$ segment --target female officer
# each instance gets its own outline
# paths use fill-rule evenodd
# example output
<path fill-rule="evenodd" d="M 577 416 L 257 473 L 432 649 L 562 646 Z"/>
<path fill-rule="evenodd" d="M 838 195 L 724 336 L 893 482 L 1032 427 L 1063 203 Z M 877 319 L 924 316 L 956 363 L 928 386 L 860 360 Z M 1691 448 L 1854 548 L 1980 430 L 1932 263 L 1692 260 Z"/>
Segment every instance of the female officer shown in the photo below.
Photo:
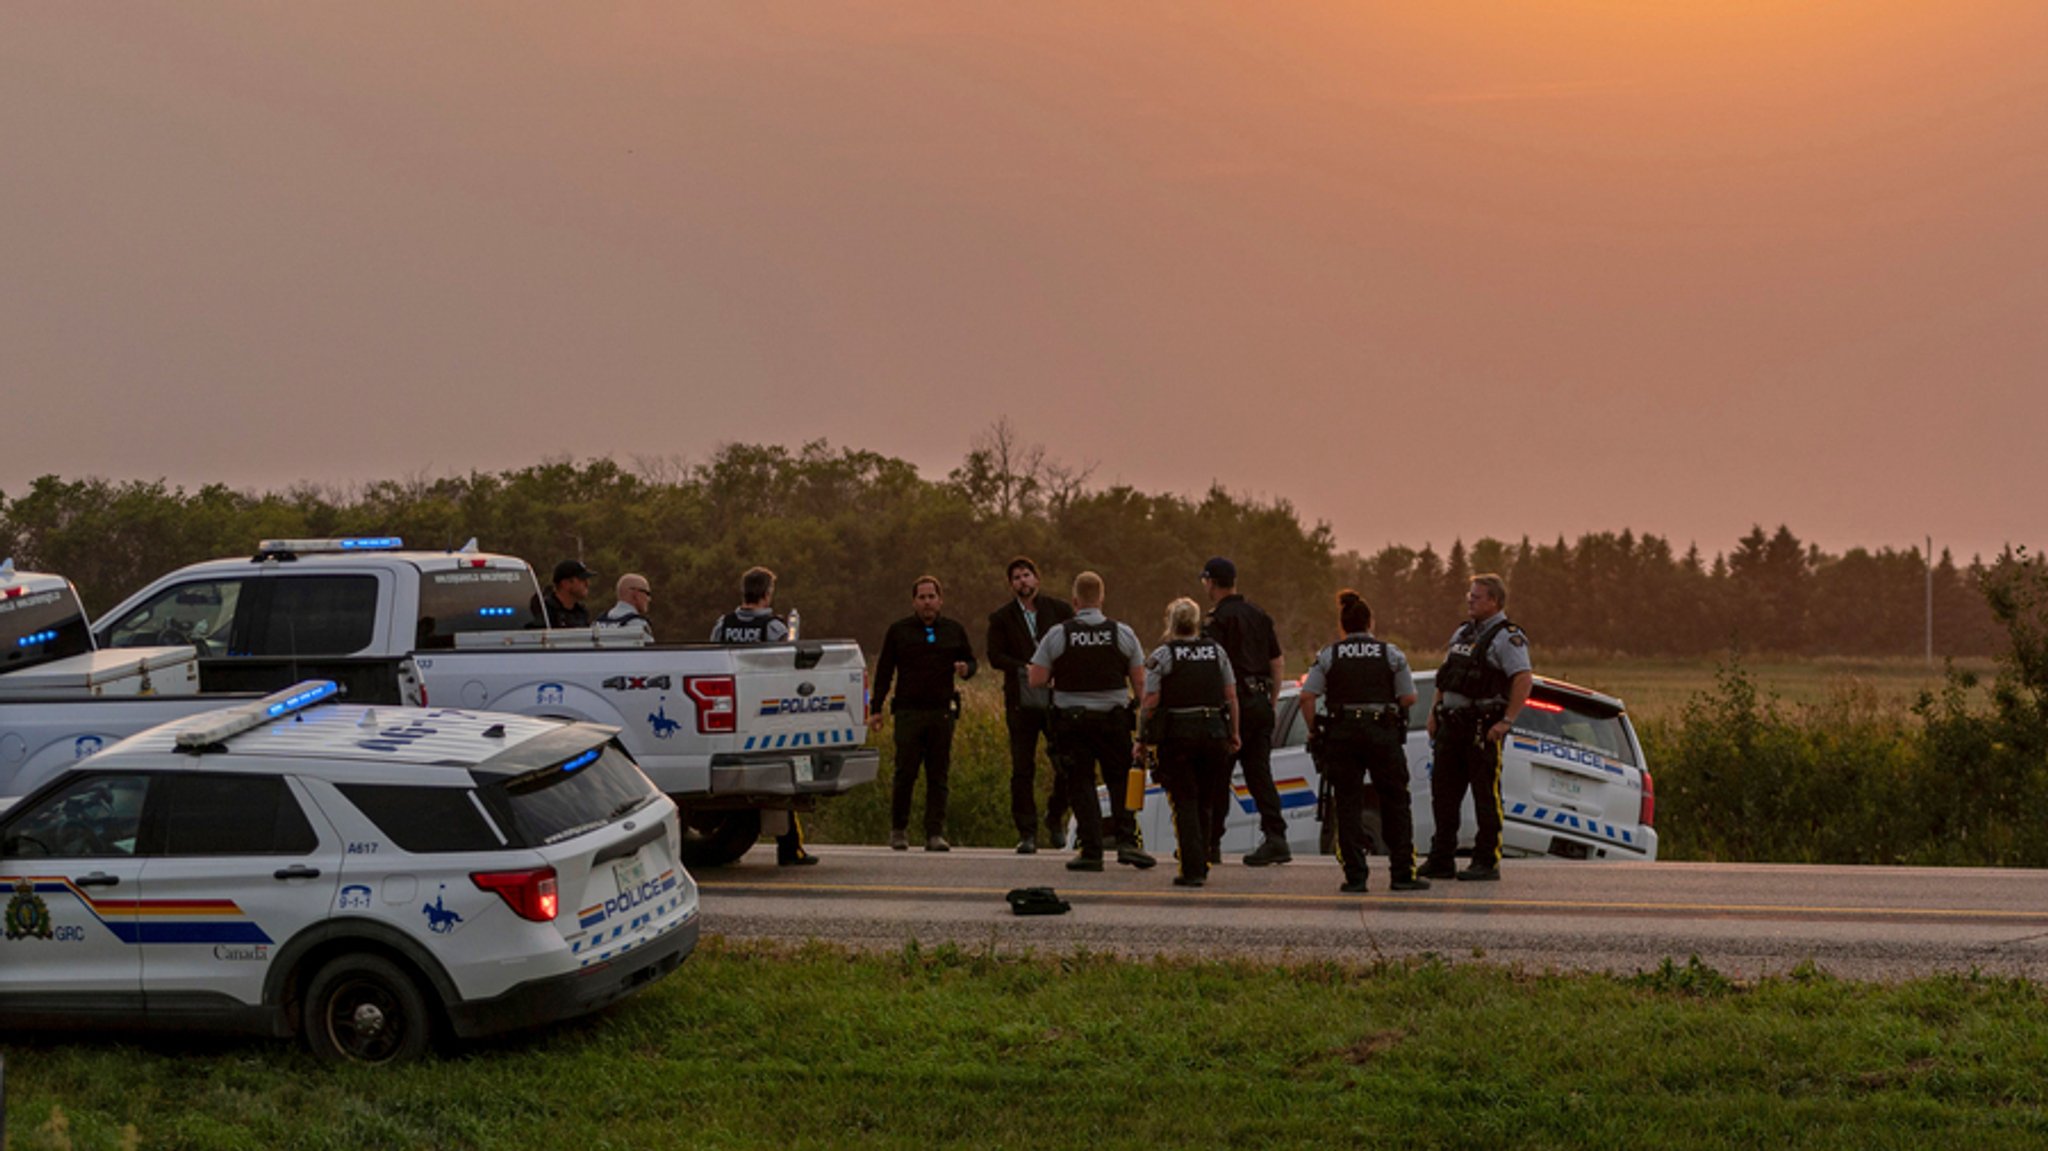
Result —
<path fill-rule="evenodd" d="M 1408 765 L 1404 751 L 1408 710 L 1418 698 L 1406 656 L 1395 646 L 1371 635 L 1372 610 L 1356 592 L 1346 588 L 1338 597 L 1342 638 L 1320 650 L 1299 693 L 1302 713 L 1310 718 L 1311 744 L 1319 771 L 1329 778 L 1337 826 L 1338 855 L 1345 875 L 1342 892 L 1357 893 L 1366 891 L 1367 841 L 1364 819 L 1367 778 L 1379 796 L 1382 824 L 1392 874 L 1391 887 L 1394 891 L 1422 890 L 1430 883 L 1416 876 Z"/>
<path fill-rule="evenodd" d="M 1141 711 L 1143 738 L 1158 750 L 1158 778 L 1167 791 L 1172 808 L 1180 865 L 1176 886 L 1203 886 L 1209 865 L 1208 844 L 1220 834 L 1229 796 L 1231 761 L 1239 746 L 1233 671 L 1220 644 L 1201 637 L 1201 611 L 1193 600 L 1182 597 L 1167 605 L 1163 640 L 1147 659 Z"/>

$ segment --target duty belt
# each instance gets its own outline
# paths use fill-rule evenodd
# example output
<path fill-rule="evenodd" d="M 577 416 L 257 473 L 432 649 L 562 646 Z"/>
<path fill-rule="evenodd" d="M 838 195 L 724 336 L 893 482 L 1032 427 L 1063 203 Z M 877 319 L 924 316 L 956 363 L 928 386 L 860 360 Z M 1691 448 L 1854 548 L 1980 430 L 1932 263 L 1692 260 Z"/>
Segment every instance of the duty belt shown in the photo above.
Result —
<path fill-rule="evenodd" d="M 1507 701 L 1503 698 L 1496 697 L 1476 701 L 1462 705 L 1447 705 L 1439 703 L 1436 710 L 1441 719 L 1452 722 L 1465 722 L 1474 721 L 1489 713 L 1503 712 Z"/>
<path fill-rule="evenodd" d="M 1221 719 L 1226 717 L 1226 711 L 1219 707 L 1181 707 L 1164 709 L 1165 713 L 1170 716 L 1191 718 L 1212 719 Z"/>
<path fill-rule="evenodd" d="M 1334 709 L 1333 713 L 1337 718 L 1357 720 L 1359 719 L 1379 721 L 1404 711 L 1398 704 L 1367 704 L 1363 705 L 1341 705 Z"/>
<path fill-rule="evenodd" d="M 1260 694 L 1269 694 L 1273 682 L 1271 678 L 1266 676 L 1246 676 L 1236 681 L 1239 693 Z"/>

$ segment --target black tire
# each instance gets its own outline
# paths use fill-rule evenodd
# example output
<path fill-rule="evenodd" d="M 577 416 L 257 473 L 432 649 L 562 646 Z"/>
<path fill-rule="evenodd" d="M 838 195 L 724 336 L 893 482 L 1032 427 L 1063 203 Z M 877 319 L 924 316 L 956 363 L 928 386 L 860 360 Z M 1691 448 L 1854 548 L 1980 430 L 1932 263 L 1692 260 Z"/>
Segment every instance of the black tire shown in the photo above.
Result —
<path fill-rule="evenodd" d="M 683 816 L 683 837 L 681 851 L 684 864 L 690 868 L 716 868 L 735 862 L 754 846 L 761 834 L 761 812 L 756 809 L 685 810 Z"/>
<path fill-rule="evenodd" d="M 357 953 L 331 960 L 320 969 L 309 985 L 303 1008 L 303 1033 L 312 1054 L 326 1062 L 379 1066 L 414 1061 L 426 1053 L 432 1039 L 433 1019 L 427 1000 L 414 979 L 400 966 L 379 956 Z"/>

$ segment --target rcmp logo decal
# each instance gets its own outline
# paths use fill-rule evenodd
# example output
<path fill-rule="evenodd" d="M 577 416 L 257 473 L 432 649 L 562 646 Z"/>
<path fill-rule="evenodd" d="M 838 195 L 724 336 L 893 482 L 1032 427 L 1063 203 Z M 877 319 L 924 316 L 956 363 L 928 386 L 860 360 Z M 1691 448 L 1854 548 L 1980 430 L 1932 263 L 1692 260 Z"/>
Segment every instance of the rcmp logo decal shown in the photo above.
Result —
<path fill-rule="evenodd" d="M 46 903 L 36 893 L 34 884 L 26 878 L 16 880 L 13 893 L 5 912 L 5 938 L 10 941 L 33 938 L 48 940 L 54 937 L 53 922 Z"/>

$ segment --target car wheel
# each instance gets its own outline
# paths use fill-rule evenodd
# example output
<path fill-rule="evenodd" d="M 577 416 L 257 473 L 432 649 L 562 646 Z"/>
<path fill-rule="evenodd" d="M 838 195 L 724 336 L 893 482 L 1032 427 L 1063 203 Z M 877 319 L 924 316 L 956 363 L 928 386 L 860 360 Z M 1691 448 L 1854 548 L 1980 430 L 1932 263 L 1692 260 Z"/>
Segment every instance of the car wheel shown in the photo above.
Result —
<path fill-rule="evenodd" d="M 385 1065 L 414 1061 L 426 1052 L 431 1037 L 432 1021 L 427 1001 L 413 978 L 395 963 L 375 955 L 350 954 L 326 963 L 311 981 L 304 1005 L 304 1035 L 313 1054 L 328 1062 Z"/>
<path fill-rule="evenodd" d="M 761 835 L 761 814 L 757 809 L 686 810 L 683 815 L 683 837 L 681 851 L 684 864 L 691 868 L 715 868 L 734 862 L 755 845 Z"/>

